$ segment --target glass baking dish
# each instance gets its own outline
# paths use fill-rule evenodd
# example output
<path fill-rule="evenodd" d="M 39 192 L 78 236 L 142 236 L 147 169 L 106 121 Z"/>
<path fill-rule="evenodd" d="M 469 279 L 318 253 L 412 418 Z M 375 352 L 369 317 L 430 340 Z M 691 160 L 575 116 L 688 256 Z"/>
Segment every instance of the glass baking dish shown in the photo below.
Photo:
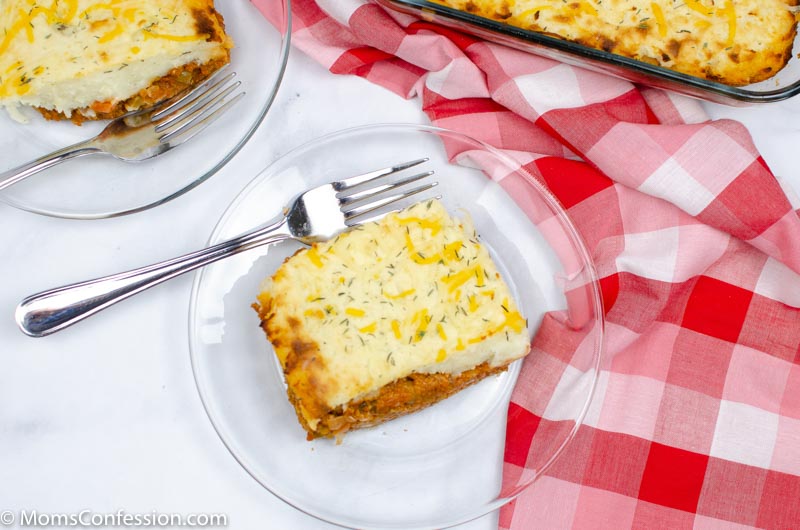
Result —
<path fill-rule="evenodd" d="M 632 82 L 669 90 L 709 101 L 730 105 L 741 105 L 781 101 L 800 93 L 800 64 L 798 39 L 796 39 L 791 57 L 787 66 L 770 79 L 742 87 L 735 87 L 685 74 L 637 60 L 581 45 L 537 32 L 530 31 L 454 9 L 426 0 L 374 0 L 380 4 L 394 10 L 415 15 L 423 19 L 485 39 L 563 62 L 623 78 Z"/>

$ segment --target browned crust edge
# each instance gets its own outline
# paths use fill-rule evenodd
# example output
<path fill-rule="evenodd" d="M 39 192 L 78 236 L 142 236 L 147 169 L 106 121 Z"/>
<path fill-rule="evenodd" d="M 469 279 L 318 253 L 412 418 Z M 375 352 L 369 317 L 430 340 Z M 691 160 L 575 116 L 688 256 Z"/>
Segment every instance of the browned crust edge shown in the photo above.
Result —
<path fill-rule="evenodd" d="M 129 112 L 150 107 L 161 101 L 171 98 L 186 89 L 197 85 L 229 61 L 228 57 L 224 57 L 202 64 L 190 63 L 181 67 L 172 69 L 168 74 L 159 78 L 130 98 L 114 103 L 109 101 L 93 103 L 90 107 L 74 110 L 69 118 L 62 112 L 40 108 L 36 108 L 47 120 L 68 120 L 77 125 L 87 121 L 114 119 Z"/>
<path fill-rule="evenodd" d="M 375 396 L 352 401 L 343 406 L 330 410 L 321 417 L 316 429 L 312 429 L 298 410 L 297 415 L 301 424 L 306 431 L 308 440 L 319 438 L 338 438 L 349 431 L 374 426 L 407 414 L 419 411 L 441 401 L 489 376 L 506 371 L 507 365 L 492 367 L 486 362 L 474 368 L 455 375 L 444 373 L 413 373 L 380 388 Z M 287 392 L 289 399 L 297 411 L 297 397 L 289 386 Z"/>
<path fill-rule="evenodd" d="M 270 297 L 262 295 L 252 306 L 260 318 L 260 326 L 272 344 L 282 363 L 286 380 L 288 398 L 295 410 L 299 422 L 306 431 L 308 440 L 319 438 L 339 438 L 348 431 L 374 426 L 430 406 L 489 376 L 506 371 L 508 364 L 493 367 L 485 363 L 457 374 L 441 373 L 414 373 L 390 383 L 364 398 L 353 400 L 342 406 L 331 408 L 316 397 L 315 388 L 319 388 L 322 382 L 317 376 L 325 367 L 317 344 L 303 340 L 299 328 L 301 324 L 296 321 L 290 322 L 288 331 L 274 324 L 274 301 Z M 310 426 L 305 415 L 320 420 L 315 427 Z"/>

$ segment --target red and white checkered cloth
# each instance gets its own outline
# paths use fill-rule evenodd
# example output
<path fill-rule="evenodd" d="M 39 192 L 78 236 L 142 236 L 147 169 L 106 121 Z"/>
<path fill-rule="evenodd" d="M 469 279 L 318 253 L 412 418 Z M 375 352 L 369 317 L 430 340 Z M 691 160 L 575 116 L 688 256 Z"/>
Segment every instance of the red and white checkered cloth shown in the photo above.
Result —
<path fill-rule="evenodd" d="M 731 120 L 709 121 L 698 102 L 495 45 L 358 0 L 293 0 L 293 43 L 335 74 L 356 74 L 408 98 L 418 96 L 432 123 L 476 137 L 510 153 L 557 196 L 582 234 L 599 272 L 607 319 L 607 351 L 594 401 L 574 441 L 541 479 L 501 512 L 500 525 L 503 529 L 608 528 L 800 528 L 800 220 L 799 205 L 771 174 L 742 125 Z M 530 387 L 518 384 L 509 412 L 505 476 L 513 476 L 526 466 L 532 448 L 557 428 L 557 419 L 530 405 Z M 546 318 L 534 341 L 536 352 L 553 362 L 523 365 L 522 382 L 528 370 L 566 370 L 570 346 Z M 266 17 L 277 23 L 277 1 L 253 0 Z"/>

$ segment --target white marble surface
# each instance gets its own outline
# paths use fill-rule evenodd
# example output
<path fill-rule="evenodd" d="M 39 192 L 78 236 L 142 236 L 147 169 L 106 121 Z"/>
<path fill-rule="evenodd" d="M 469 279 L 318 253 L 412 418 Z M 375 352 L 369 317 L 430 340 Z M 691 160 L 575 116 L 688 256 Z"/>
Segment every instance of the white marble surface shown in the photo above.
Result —
<path fill-rule="evenodd" d="M 228 166 L 208 182 L 184 196 L 154 210 L 117 219 L 90 221 L 67 221 L 30 214 L 0 204 L 0 273 L 5 280 L 0 293 L 0 511 L 38 510 L 42 512 L 103 512 L 226 513 L 230 529 L 325 529 L 334 527 L 302 514 L 272 496 L 245 473 L 222 445 L 203 411 L 191 374 L 187 335 L 187 315 L 192 276 L 187 275 L 142 294 L 61 333 L 42 339 L 25 338 L 16 328 L 12 316 L 14 306 L 24 296 L 46 288 L 126 269 L 202 247 L 225 207 L 258 170 L 295 145 L 322 134 L 350 126 L 381 122 L 427 122 L 416 101 L 405 101 L 360 79 L 332 76 L 297 52 L 293 52 L 279 98 L 260 130 Z M 800 170 L 796 169 L 795 153 L 800 141 L 800 98 L 788 102 L 738 109 L 707 105 L 713 116 L 739 119 L 749 126 L 762 153 L 774 171 L 800 190 Z M 462 527 L 473 530 L 493 528 L 494 518 L 488 517 Z"/>

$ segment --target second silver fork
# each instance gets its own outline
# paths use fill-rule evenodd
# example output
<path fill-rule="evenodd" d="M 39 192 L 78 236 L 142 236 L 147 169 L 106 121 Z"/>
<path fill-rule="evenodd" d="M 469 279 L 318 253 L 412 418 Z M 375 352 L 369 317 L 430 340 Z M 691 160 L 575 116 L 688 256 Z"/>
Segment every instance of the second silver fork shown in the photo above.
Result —
<path fill-rule="evenodd" d="M 432 175 L 432 170 L 391 182 L 386 177 L 422 163 L 428 159 L 422 159 L 377 170 L 315 187 L 299 195 L 276 220 L 227 241 L 183 256 L 118 274 L 45 291 L 26 298 L 18 305 L 15 316 L 19 328 L 28 336 L 41 337 L 63 329 L 137 293 L 184 273 L 252 248 L 287 239 L 295 239 L 307 244 L 328 239 L 347 229 L 384 215 L 382 208 L 432 188 L 438 184 L 433 181 L 410 189 L 401 187 Z"/>
<path fill-rule="evenodd" d="M 89 155 L 108 155 L 127 162 L 140 161 L 155 157 L 184 143 L 203 130 L 246 94 L 242 91 L 232 97 L 228 97 L 241 85 L 241 81 L 234 81 L 235 73 L 223 68 L 196 87 L 152 107 L 129 113 L 111 121 L 99 135 L 88 140 L 63 148 L 18 167 L 0 173 L 0 191 L 46 169 L 73 158 Z"/>

